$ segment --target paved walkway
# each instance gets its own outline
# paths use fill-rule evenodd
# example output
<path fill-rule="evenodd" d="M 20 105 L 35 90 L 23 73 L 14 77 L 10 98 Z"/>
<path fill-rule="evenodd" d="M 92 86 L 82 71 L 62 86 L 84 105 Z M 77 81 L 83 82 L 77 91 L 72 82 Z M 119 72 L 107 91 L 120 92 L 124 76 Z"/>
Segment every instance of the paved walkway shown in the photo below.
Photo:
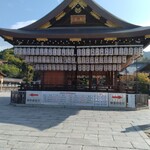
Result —
<path fill-rule="evenodd" d="M 150 139 L 146 135 L 141 129 L 140 126 L 147 129 L 150 128 L 150 110 L 130 111 L 110 111 L 88 110 L 67 109 L 57 108 L 46 108 L 16 107 L 9 105 L 9 101 L 8 94 L 0 93 L 0 150 L 150 150 Z"/>

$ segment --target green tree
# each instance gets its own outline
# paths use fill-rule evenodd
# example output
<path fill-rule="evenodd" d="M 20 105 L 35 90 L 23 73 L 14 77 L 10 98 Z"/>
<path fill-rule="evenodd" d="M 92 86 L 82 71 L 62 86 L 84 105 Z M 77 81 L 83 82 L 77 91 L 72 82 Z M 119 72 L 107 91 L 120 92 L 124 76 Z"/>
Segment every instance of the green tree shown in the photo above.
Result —
<path fill-rule="evenodd" d="M 33 67 L 30 65 L 24 62 L 25 61 L 21 58 L 16 57 L 14 54 L 14 50 L 12 49 L 7 49 L 5 50 L 0 52 L 0 59 L 8 63 L 5 64 L 0 66 L 0 71 L 1 71 L 7 75 L 7 77 L 16 78 L 21 78 L 25 80 L 25 82 L 31 82 L 33 78 L 34 70 L 33 72 Z"/>

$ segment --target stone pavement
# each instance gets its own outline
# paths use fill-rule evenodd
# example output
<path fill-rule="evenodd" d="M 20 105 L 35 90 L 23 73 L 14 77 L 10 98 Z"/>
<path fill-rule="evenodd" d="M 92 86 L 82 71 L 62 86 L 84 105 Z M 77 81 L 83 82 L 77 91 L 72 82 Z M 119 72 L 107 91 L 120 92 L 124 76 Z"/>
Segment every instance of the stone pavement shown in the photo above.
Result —
<path fill-rule="evenodd" d="M 150 150 L 150 139 L 146 135 L 141 129 L 140 127 L 148 129 L 150 126 L 150 110 L 130 111 L 111 111 L 91 110 L 69 109 L 58 108 L 22 107 L 16 107 L 9 105 L 9 100 L 8 93 L 4 93 L 0 92 L 0 150 Z"/>

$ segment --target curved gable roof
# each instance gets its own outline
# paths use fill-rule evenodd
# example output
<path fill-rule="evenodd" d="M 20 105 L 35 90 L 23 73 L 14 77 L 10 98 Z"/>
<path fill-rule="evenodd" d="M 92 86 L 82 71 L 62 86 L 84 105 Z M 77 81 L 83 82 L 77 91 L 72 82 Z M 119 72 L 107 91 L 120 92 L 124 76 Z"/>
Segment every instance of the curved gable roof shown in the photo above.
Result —
<path fill-rule="evenodd" d="M 107 20 L 108 24 L 111 23 L 113 23 L 117 25 L 117 27 L 126 28 L 134 28 L 139 26 L 137 26 L 122 20 L 110 13 L 102 7 L 100 6 L 92 0 L 64 0 L 63 2 L 52 11 L 42 18 L 32 24 L 22 28 L 20 29 L 27 30 L 40 29 L 40 27 L 47 24 L 48 23 L 50 24 L 50 20 L 51 20 L 57 16 L 59 16 L 69 5 L 73 5 L 73 6 L 77 4 L 84 3 L 89 7 L 95 12 L 100 16 L 101 16 Z M 48 25 L 50 26 L 52 25 Z"/>

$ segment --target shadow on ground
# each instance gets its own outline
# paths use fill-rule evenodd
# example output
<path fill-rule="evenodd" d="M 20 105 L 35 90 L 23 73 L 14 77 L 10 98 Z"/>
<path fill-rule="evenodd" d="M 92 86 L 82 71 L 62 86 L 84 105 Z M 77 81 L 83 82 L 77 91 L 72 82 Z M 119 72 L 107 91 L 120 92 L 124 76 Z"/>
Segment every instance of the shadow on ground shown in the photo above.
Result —
<path fill-rule="evenodd" d="M 78 109 L 66 109 L 60 108 L 62 109 L 57 108 L 47 107 L 16 107 L 9 104 L 10 102 L 10 98 L 8 95 L 3 96 L 0 92 L 0 126 L 3 124 L 13 124 L 26 126 L 34 128 L 41 130 L 46 130 L 46 129 L 54 127 L 58 125 L 65 120 L 70 117 L 77 114 L 78 113 Z"/>
<path fill-rule="evenodd" d="M 146 136 L 150 137 L 150 124 L 147 124 L 143 125 L 134 126 L 124 129 L 126 130 L 121 132 L 123 133 L 134 132 L 140 131 L 143 131 L 148 135 Z"/>

